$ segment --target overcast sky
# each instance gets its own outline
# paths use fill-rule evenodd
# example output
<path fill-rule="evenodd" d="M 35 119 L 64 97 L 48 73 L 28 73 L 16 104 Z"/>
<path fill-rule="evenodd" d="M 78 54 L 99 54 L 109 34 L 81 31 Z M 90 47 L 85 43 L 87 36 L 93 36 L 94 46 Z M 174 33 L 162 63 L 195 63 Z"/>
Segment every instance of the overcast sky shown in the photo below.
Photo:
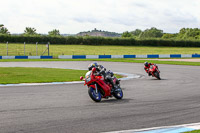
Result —
<path fill-rule="evenodd" d="M 46 33 L 54 29 L 59 29 L 61 34 L 67 33 L 72 35 L 81 31 L 87 31 L 92 30 L 95 28 L 103 30 L 121 33 L 125 31 L 132 31 L 138 28 L 143 30 L 148 28 L 155 27 L 171 33 L 179 32 L 182 27 L 200 28 L 200 0 L 0 0 L 0 24 L 4 24 L 8 29 L 11 33 L 23 33 L 25 27 L 33 27 L 37 29 L 37 33 Z"/>

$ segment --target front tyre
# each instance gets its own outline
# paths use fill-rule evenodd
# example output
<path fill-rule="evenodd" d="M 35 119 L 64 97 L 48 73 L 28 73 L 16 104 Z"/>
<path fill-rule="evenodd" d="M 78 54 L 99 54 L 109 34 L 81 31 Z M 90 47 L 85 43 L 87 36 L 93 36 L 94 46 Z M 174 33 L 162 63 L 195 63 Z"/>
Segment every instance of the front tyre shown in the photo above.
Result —
<path fill-rule="evenodd" d="M 123 97 L 123 92 L 121 88 L 120 87 L 114 91 L 113 96 L 117 99 L 122 99 Z"/>
<path fill-rule="evenodd" d="M 155 72 L 154 73 L 155 77 L 160 80 L 161 80 L 160 75 L 157 71 Z"/>
<path fill-rule="evenodd" d="M 90 87 L 88 89 L 88 93 L 91 99 L 96 102 L 100 102 L 101 100 L 101 94 L 99 90 L 98 90 L 96 94 L 96 90 L 94 88 Z"/>

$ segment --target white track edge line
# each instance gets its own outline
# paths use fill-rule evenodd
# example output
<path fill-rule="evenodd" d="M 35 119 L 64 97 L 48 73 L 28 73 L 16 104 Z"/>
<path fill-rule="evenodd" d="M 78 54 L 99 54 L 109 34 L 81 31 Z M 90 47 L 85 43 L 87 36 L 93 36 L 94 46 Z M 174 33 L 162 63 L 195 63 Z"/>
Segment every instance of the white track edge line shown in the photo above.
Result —
<path fill-rule="evenodd" d="M 8 87 L 15 86 L 28 86 L 43 85 L 54 85 L 69 84 L 75 84 L 84 83 L 84 81 L 74 81 L 70 82 L 57 82 L 43 83 L 27 83 L 13 84 L 0 84 L 0 87 L 6 87 L 10 86 Z M 119 74 L 125 76 L 125 77 L 119 79 L 122 80 L 128 80 L 136 78 L 140 78 L 141 76 L 142 75 L 132 74 L 125 73 L 119 72 L 115 72 L 113 73 Z"/>
<path fill-rule="evenodd" d="M 186 127 L 191 126 L 200 125 L 200 121 L 199 123 L 182 124 L 180 125 L 166 126 L 155 127 L 149 128 L 139 129 L 135 129 L 125 130 L 117 131 L 103 132 L 101 133 L 118 133 L 131 132 L 135 132 L 146 131 L 159 129 L 168 128 L 184 127 Z"/>

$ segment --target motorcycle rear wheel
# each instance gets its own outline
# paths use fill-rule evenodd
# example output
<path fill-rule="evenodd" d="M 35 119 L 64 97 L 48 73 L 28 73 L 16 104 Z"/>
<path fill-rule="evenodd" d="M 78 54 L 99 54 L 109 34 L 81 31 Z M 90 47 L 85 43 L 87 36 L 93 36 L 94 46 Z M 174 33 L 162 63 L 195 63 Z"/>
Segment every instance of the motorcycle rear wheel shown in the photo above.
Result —
<path fill-rule="evenodd" d="M 101 98 L 101 94 L 99 90 L 98 90 L 96 94 L 96 90 L 94 88 L 90 87 L 88 89 L 88 93 L 91 99 L 96 102 L 100 102 L 102 97 Z"/>

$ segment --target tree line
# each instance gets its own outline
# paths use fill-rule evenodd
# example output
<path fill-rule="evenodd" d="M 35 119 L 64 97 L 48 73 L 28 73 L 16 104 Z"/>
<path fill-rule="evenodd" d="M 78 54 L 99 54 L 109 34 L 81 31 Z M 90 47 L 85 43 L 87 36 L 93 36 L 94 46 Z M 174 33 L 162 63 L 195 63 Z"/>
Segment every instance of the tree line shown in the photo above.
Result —
<path fill-rule="evenodd" d="M 33 44 L 37 42 L 40 44 L 45 44 L 49 41 L 51 45 L 58 44 L 68 45 L 72 44 L 81 45 L 109 45 L 128 46 L 159 46 L 178 47 L 200 47 L 200 41 L 198 40 L 191 40 L 183 39 L 185 40 L 169 39 L 156 38 L 142 39 L 138 39 L 126 37 L 127 38 L 121 37 L 108 37 L 88 36 L 51 36 L 45 35 L 37 36 L 39 35 L 34 36 L 18 35 L 0 35 L 0 43 L 7 43 L 5 42 L 14 43 L 22 43 L 26 42 L 26 44 Z"/>
<path fill-rule="evenodd" d="M 200 29 L 198 28 L 184 28 L 180 29 L 179 33 L 164 33 L 163 30 L 153 27 L 149 29 L 147 29 L 143 31 L 141 29 L 137 29 L 133 31 L 126 31 L 121 34 L 121 37 L 126 38 L 144 39 L 156 38 L 169 39 L 200 39 Z M 26 27 L 23 34 L 21 35 L 37 35 L 39 36 L 42 35 L 37 33 L 35 28 L 30 27 Z M 10 33 L 6 27 L 2 24 L 0 24 L 0 35 L 10 35 Z M 61 36 L 60 31 L 57 29 L 53 29 L 53 30 L 48 32 L 48 35 L 51 36 Z M 81 31 L 80 33 L 82 33 Z"/>
<path fill-rule="evenodd" d="M 155 28 L 156 27 L 151 27 L 153 28 L 147 29 L 143 31 L 139 29 L 137 29 L 133 31 L 129 32 L 128 31 L 124 32 L 123 31 L 122 37 L 126 37 L 140 39 L 159 38 L 166 39 L 190 39 L 188 40 L 193 39 L 200 39 L 200 29 L 196 28 L 184 28 L 180 29 L 179 33 L 164 33 L 163 30 Z"/>
<path fill-rule="evenodd" d="M 37 33 L 35 28 L 30 27 L 26 27 L 23 34 L 21 35 L 39 35 L 37 36 L 42 35 Z M 0 35 L 10 35 L 10 33 L 6 27 L 2 24 L 0 24 Z M 52 29 L 54 30 L 48 32 L 48 35 L 51 36 L 60 36 L 60 31 L 56 29 Z"/>
<path fill-rule="evenodd" d="M 27 27 L 25 29 L 23 34 L 17 35 L 11 35 L 7 28 L 2 25 L 0 25 L 0 43 L 7 43 L 5 42 L 14 43 L 35 43 L 37 42 L 43 44 L 49 42 L 52 44 L 63 44 L 68 45 L 72 44 L 87 45 L 114 45 L 141 46 L 155 46 L 186 47 L 200 47 L 200 29 L 196 28 L 183 28 L 177 33 L 172 34 L 168 33 L 163 33 L 163 31 L 159 29 L 153 27 L 149 29 L 147 29 L 143 31 L 139 29 L 130 32 L 126 31 L 127 32 L 122 33 L 121 37 L 111 37 L 89 36 L 61 36 L 59 30 L 54 29 L 54 30 L 48 32 L 48 35 L 42 35 L 37 33 L 35 28 Z"/>

